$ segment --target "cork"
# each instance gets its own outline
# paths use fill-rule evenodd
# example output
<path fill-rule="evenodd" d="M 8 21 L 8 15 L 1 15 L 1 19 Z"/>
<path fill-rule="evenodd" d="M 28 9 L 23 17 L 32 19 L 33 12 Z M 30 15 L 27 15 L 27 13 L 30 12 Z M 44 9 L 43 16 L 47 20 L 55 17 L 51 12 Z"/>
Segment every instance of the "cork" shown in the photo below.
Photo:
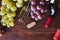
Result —
<path fill-rule="evenodd" d="M 36 24 L 36 22 L 32 22 L 28 24 L 27 27 L 29 29 L 35 26 Z"/>

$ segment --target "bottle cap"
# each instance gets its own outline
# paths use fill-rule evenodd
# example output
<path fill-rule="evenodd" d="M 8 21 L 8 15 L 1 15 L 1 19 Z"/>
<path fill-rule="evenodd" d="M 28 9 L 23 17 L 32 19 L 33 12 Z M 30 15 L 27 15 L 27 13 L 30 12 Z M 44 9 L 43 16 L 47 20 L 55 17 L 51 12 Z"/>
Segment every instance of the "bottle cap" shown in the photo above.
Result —
<path fill-rule="evenodd" d="M 45 28 L 48 28 L 53 20 L 51 17 L 48 17 L 48 18 L 45 24 Z"/>
<path fill-rule="evenodd" d="M 60 29 L 57 29 L 57 30 L 53 38 L 54 40 L 58 40 L 60 36 Z"/>

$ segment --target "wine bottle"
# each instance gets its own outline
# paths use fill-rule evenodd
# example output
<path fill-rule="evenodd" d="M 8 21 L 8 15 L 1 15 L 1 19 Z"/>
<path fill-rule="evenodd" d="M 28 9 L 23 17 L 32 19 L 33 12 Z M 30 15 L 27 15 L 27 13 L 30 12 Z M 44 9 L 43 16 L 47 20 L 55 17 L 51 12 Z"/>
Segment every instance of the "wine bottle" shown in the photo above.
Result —
<path fill-rule="evenodd" d="M 57 30 L 53 38 L 54 40 L 58 40 L 60 36 L 60 29 L 57 29 Z"/>
<path fill-rule="evenodd" d="M 53 13 L 50 13 L 48 18 L 47 19 L 45 26 L 45 28 L 48 28 L 53 20 L 55 15 L 54 14 L 54 10 L 52 9 L 51 8 L 52 12 Z"/>
<path fill-rule="evenodd" d="M 49 6 L 49 12 L 50 10 L 49 17 L 48 16 L 47 20 L 45 24 L 45 28 L 48 28 L 53 21 L 54 19 L 57 15 L 58 14 L 59 14 L 58 2 L 55 0 L 51 0 Z"/>

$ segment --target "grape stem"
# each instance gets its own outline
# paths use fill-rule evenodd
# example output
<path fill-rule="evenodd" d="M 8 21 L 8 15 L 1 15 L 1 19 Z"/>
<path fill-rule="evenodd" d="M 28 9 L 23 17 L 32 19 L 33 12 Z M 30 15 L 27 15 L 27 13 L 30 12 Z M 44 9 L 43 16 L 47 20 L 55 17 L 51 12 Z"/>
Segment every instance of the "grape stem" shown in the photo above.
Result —
<path fill-rule="evenodd" d="M 27 7 L 26 6 L 23 7 L 22 10 L 20 11 L 19 17 L 21 17 L 19 19 L 22 18 L 27 11 L 28 10 L 31 1 L 29 1 L 29 3 L 28 3 Z M 24 11 L 24 14 L 21 13 Z M 24 10 L 25 10 L 25 11 Z"/>

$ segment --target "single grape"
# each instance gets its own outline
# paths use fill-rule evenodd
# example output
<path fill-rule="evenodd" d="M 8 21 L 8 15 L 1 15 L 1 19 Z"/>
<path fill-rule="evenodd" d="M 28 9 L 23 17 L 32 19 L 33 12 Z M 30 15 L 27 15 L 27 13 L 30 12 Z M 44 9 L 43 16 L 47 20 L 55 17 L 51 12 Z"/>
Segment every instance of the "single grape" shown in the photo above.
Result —
<path fill-rule="evenodd" d="M 18 0 L 14 0 L 12 1 L 16 1 Z"/>
<path fill-rule="evenodd" d="M 1 10 L 6 10 L 6 6 L 1 6 Z"/>
<path fill-rule="evenodd" d="M 6 20 L 7 19 L 8 19 L 7 15 L 3 16 L 2 18 Z"/>
<path fill-rule="evenodd" d="M 13 18 L 14 17 L 16 16 L 16 12 L 12 11 L 11 13 Z"/>
<path fill-rule="evenodd" d="M 2 15 L 2 16 L 6 14 L 6 12 L 7 11 L 4 10 L 0 11 L 0 15 Z"/>
<path fill-rule="evenodd" d="M 16 6 L 19 8 L 23 6 L 23 4 L 22 3 L 18 3 L 17 1 Z"/>
<path fill-rule="evenodd" d="M 14 27 L 12 26 L 14 26 L 14 22 L 10 22 L 10 26 Z"/>
<path fill-rule="evenodd" d="M 1 20 L 1 24 L 2 23 L 6 22 L 6 20 L 2 18 Z"/>
<path fill-rule="evenodd" d="M 13 17 L 11 17 L 10 16 L 9 21 L 14 21 Z"/>
<path fill-rule="evenodd" d="M 23 0 L 17 0 L 18 3 L 23 3 Z"/>
<path fill-rule="evenodd" d="M 6 24 L 9 25 L 10 23 L 10 21 L 8 20 L 6 20 Z"/>
<path fill-rule="evenodd" d="M 13 6 L 12 2 L 10 2 L 5 6 L 9 9 Z"/>
<path fill-rule="evenodd" d="M 6 2 L 2 1 L 1 3 L 4 7 L 6 4 Z"/>
<path fill-rule="evenodd" d="M 12 17 L 12 14 L 11 13 L 7 13 L 7 17 Z"/>
<path fill-rule="evenodd" d="M 6 11 L 9 11 L 8 7 L 7 9 L 6 7 Z"/>
<path fill-rule="evenodd" d="M 11 9 L 11 11 L 16 11 L 17 9 L 17 7 L 16 6 L 12 6 Z"/>
<path fill-rule="evenodd" d="M 10 28 L 10 24 L 6 26 L 8 27 L 9 28 Z"/>
<path fill-rule="evenodd" d="M 2 25 L 5 26 L 6 26 L 6 22 L 3 22 Z"/>

